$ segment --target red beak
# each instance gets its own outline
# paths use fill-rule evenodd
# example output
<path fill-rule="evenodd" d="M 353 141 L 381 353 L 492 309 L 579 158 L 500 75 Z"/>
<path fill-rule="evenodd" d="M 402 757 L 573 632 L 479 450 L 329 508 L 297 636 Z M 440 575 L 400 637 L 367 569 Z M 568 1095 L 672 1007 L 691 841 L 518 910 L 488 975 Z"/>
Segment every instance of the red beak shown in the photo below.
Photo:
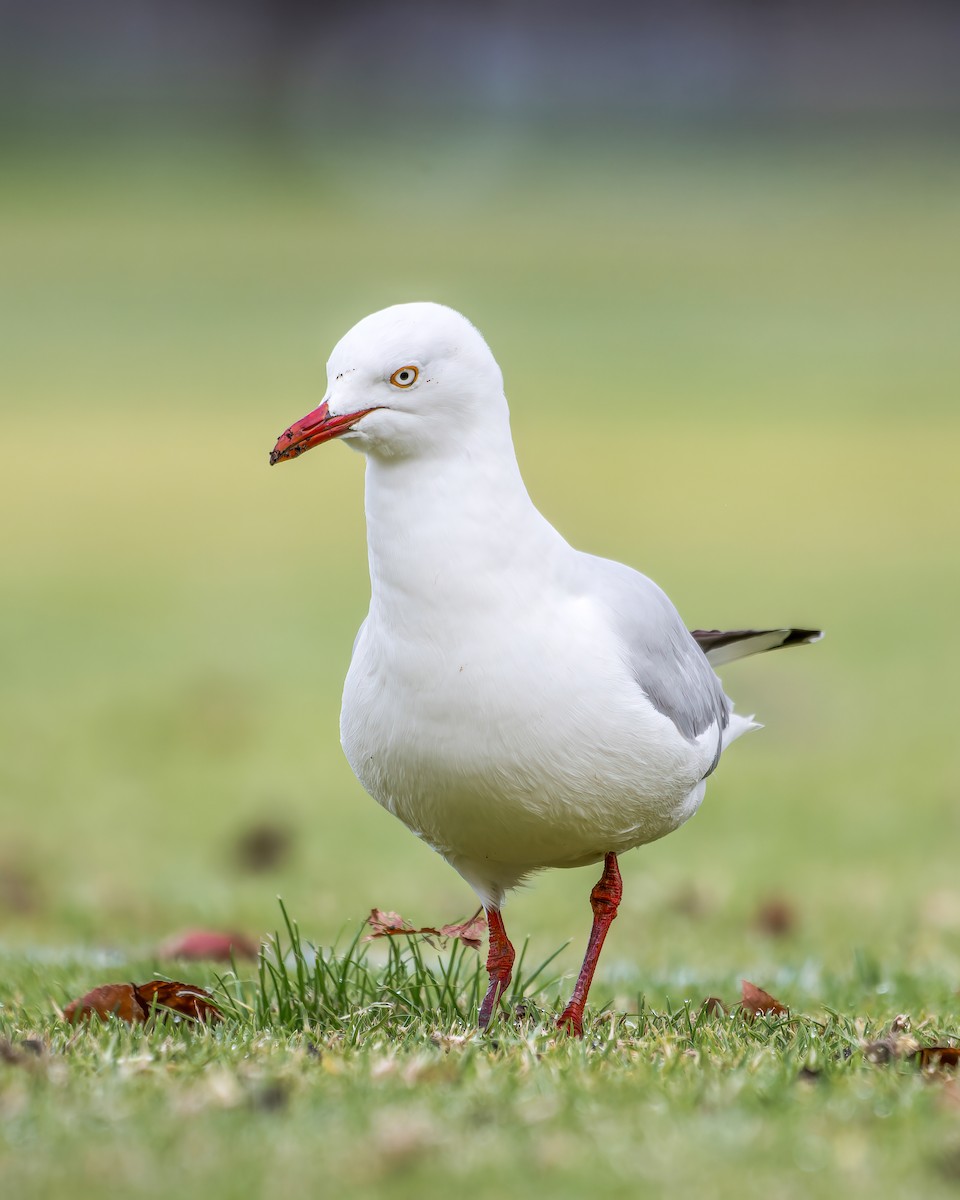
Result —
<path fill-rule="evenodd" d="M 328 405 L 325 401 L 320 406 L 292 425 L 282 434 L 270 456 L 270 465 L 296 457 L 316 446 L 339 437 L 350 429 L 363 417 L 375 409 L 368 409 L 341 415 L 329 414 Z"/>

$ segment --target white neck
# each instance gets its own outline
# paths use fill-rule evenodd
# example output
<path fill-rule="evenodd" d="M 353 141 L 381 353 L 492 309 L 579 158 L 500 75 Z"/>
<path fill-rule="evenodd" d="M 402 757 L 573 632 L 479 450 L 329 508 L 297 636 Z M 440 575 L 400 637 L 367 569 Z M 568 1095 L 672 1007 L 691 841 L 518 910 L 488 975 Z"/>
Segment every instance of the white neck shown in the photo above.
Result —
<path fill-rule="evenodd" d="M 519 472 L 505 404 L 502 420 L 492 420 L 459 443 L 408 457 L 394 458 L 368 455 L 365 484 L 365 498 L 371 590 L 371 614 L 377 616 L 389 611 L 391 623 L 408 620 L 418 624 L 450 611 L 451 602 L 461 614 L 485 605 L 500 586 L 507 565 L 515 582 L 536 546 L 541 557 L 549 544 L 566 544 L 532 504 Z"/>

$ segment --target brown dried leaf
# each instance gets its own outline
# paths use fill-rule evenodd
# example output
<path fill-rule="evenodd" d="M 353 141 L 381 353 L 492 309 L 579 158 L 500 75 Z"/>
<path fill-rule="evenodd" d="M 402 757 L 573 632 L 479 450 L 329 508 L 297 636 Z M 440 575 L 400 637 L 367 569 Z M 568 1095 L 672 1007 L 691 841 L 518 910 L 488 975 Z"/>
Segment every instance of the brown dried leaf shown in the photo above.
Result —
<path fill-rule="evenodd" d="M 138 986 L 136 990 L 138 998 L 148 1013 L 154 1005 L 193 1019 L 210 1023 L 221 1021 L 223 1017 L 210 992 L 198 987 L 178 982 L 153 981 L 146 984 Z"/>
<path fill-rule="evenodd" d="M 231 957 L 256 959 L 260 948 L 253 939 L 243 934 L 201 930 L 191 930 L 165 941 L 157 950 L 158 955 L 163 958 L 195 961 L 200 960 L 230 961 Z"/>
<path fill-rule="evenodd" d="M 383 937 L 390 937 L 399 935 L 450 938 L 457 938 L 465 945 L 479 950 L 486 930 L 486 920 L 482 909 L 472 917 L 465 921 L 440 927 L 414 927 L 397 913 L 374 908 L 366 921 L 373 931 L 364 939 L 368 941 Z"/>
<path fill-rule="evenodd" d="M 470 918 L 458 923 L 442 926 L 439 932 L 441 937 L 450 938 L 456 938 L 465 946 L 479 951 L 487 931 L 487 923 L 484 911 L 482 908 Z"/>
<path fill-rule="evenodd" d="M 698 1012 L 698 1016 L 705 1013 L 708 1015 L 725 1015 L 729 1010 L 722 1000 L 714 996 L 708 996 L 702 1003 Z"/>
<path fill-rule="evenodd" d="M 928 1046 L 919 1048 L 919 1064 L 922 1069 L 933 1070 L 960 1066 L 960 1047 L 952 1046 Z"/>
<path fill-rule="evenodd" d="M 797 922 L 797 916 L 794 908 L 784 897 L 772 896 L 762 902 L 757 911 L 754 920 L 755 927 L 761 932 L 773 937 L 782 937 L 787 935 L 795 929 Z"/>
<path fill-rule="evenodd" d="M 367 920 L 367 924 L 371 927 L 372 931 L 365 940 L 372 940 L 380 937 L 393 936 L 400 934 L 413 932 L 412 926 L 408 923 L 397 913 L 373 908 Z"/>
<path fill-rule="evenodd" d="M 742 980 L 742 1011 L 753 1019 L 762 1015 L 789 1015 L 789 1009 L 768 993 L 747 980 Z"/>
<path fill-rule="evenodd" d="M 235 861 L 241 870 L 259 873 L 279 869 L 290 859 L 294 843 L 293 834 L 288 827 L 270 820 L 264 820 L 251 825 L 240 833 L 236 840 L 234 852 Z"/>
<path fill-rule="evenodd" d="M 90 991 L 81 998 L 68 1004 L 64 1010 L 64 1017 L 73 1024 L 96 1015 L 104 1020 L 113 1015 L 131 1024 L 145 1022 L 154 1005 L 193 1019 L 212 1022 L 222 1020 L 222 1014 L 214 1002 L 211 994 L 203 989 L 182 983 L 154 981 L 138 986 L 129 983 L 103 985 Z"/>
<path fill-rule="evenodd" d="M 129 983 L 116 983 L 103 985 L 93 989 L 80 998 L 67 1005 L 64 1010 L 64 1015 L 67 1020 L 75 1024 L 81 1020 L 88 1020 L 95 1015 L 104 1020 L 114 1015 L 129 1023 L 142 1023 L 146 1018 L 146 1013 L 138 998 L 135 986 Z"/>

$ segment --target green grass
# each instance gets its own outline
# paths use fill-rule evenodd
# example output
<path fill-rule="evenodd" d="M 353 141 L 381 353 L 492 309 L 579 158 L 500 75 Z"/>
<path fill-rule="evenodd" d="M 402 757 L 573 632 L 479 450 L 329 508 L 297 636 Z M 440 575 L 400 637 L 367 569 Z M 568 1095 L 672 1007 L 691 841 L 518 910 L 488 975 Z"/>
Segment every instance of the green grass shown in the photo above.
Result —
<path fill-rule="evenodd" d="M 362 926 L 345 951 L 328 953 L 304 941 L 299 929 L 280 902 L 286 939 L 278 931 L 258 962 L 258 988 L 249 1002 L 234 963 L 233 989 L 227 989 L 232 1013 L 249 1012 L 258 1027 L 343 1033 L 348 1028 L 351 1045 L 360 1044 L 369 1032 L 368 1021 L 376 1028 L 396 1026 L 397 1018 L 408 1024 L 412 1017 L 427 1025 L 453 1020 L 470 1029 L 487 986 L 487 975 L 476 949 L 454 942 L 448 955 L 425 957 L 423 945 L 435 948 L 434 939 L 399 935 L 386 938 L 386 964 L 371 963 L 365 944 L 369 936 L 369 925 Z M 527 943 L 517 957 L 511 989 L 503 1000 L 513 1006 L 526 1001 L 557 955 L 551 955 L 534 968 L 526 969 Z"/>
<path fill-rule="evenodd" d="M 749 1019 L 737 1010 L 712 1013 L 689 1000 L 650 1005 L 642 992 L 631 1009 L 595 1011 L 582 1044 L 556 1035 L 557 985 L 532 971 L 487 1036 L 478 1035 L 472 1021 L 482 975 L 475 951 L 433 953 L 420 942 L 397 939 L 375 957 L 358 937 L 338 952 L 310 947 L 292 925 L 262 956 L 258 982 L 229 974 L 216 984 L 227 1022 L 200 1029 L 161 1020 L 133 1030 L 111 1019 L 77 1031 L 51 1019 L 47 992 L 54 980 L 64 999 L 89 979 L 90 962 L 7 961 L 22 990 L 0 1015 L 0 1036 L 9 1039 L 3 1065 L 1 1167 L 7 1194 L 24 1196 L 116 1194 L 266 1196 L 282 1186 L 295 1195 L 345 1189 L 360 1196 L 411 1196 L 463 1185 L 474 1196 L 547 1188 L 565 1197 L 601 1187 L 615 1195 L 635 1195 L 638 1189 L 712 1195 L 764 1196 L 954 1194 L 960 1150 L 956 1118 L 960 1093 L 946 1074 L 921 1070 L 910 1055 L 879 1063 L 865 1046 L 889 1035 L 889 1014 L 905 1008 L 918 1014 L 913 1038 L 926 1046 L 960 1038 L 955 999 L 944 979 L 885 976 L 878 964 L 859 958 L 842 977 L 782 980 L 794 1007 L 789 1017 Z M 156 962 L 110 966 L 117 977 L 143 975 Z M 689 994 L 691 979 L 657 982 Z"/>
<path fill-rule="evenodd" d="M 138 153 L 13 162 L 0 187 L 3 576 L 0 598 L 0 1037 L 41 1040 L 45 1054 L 0 1065 L 0 1191 L 11 1196 L 158 1195 L 364 1194 L 387 1196 L 521 1192 L 768 1196 L 955 1195 L 959 1139 L 950 1090 L 909 1063 L 869 1064 L 859 1047 L 906 1011 L 926 1040 L 959 1034 L 960 918 L 956 664 L 960 659 L 958 320 L 960 158 L 953 144 L 915 137 L 536 138 L 526 130 L 508 137 L 322 146 L 299 168 Z M 587 936 L 593 871 L 554 872 L 510 899 L 506 927 L 526 953 L 527 1019 L 476 1039 L 470 1019 L 481 981 L 473 952 L 436 959 L 428 947 L 347 947 L 374 904 L 430 926 L 468 915 L 474 900 L 455 874 L 360 792 L 336 744 L 339 690 L 366 598 L 360 459 L 335 446 L 275 472 L 265 462 L 278 431 L 317 402 L 326 353 L 351 321 L 384 303 L 427 295 L 453 303 L 479 322 L 504 367 L 521 464 L 535 500 L 574 544 L 634 563 L 665 586 L 691 625 L 818 622 L 829 632 L 821 646 L 736 664 L 723 674 L 729 692 L 767 726 L 731 750 L 695 822 L 623 861 L 625 898 L 600 964 L 591 1034 L 582 1047 L 555 1040 L 548 1017 L 570 986 Z M 221 984 L 237 1008 L 217 1030 L 65 1030 L 55 1008 L 99 982 L 174 973 L 219 988 L 213 969 L 176 967 L 155 953 L 165 936 L 191 925 L 273 931 L 279 892 L 318 956 L 291 957 Z M 791 1005 L 788 1023 L 693 1017 L 706 994 L 735 1000 L 745 976 Z M 293 831 L 291 858 L 258 875 L 238 868 L 233 843 L 250 824 L 269 818 Z M 782 938 L 758 928 L 756 911 L 771 895 L 785 898 L 797 919 Z"/>

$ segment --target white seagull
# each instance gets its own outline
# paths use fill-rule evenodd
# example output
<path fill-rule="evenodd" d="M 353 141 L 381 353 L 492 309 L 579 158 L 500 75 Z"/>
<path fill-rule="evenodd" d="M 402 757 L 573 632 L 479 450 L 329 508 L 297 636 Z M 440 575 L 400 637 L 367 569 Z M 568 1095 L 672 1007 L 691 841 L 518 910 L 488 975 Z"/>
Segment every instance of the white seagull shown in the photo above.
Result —
<path fill-rule="evenodd" d="M 327 392 L 318 407 L 283 433 L 269 459 L 273 465 L 337 437 L 366 454 L 365 500 L 371 592 L 370 610 L 356 638 L 343 696 L 340 731 L 345 755 L 363 788 L 458 871 L 481 899 L 489 924 L 488 987 L 478 1018 L 484 1029 L 511 980 L 514 953 L 500 914 L 506 892 L 544 868 L 605 864 L 592 894 L 593 925 L 581 974 L 557 1025 L 582 1037 L 584 1006 L 601 947 L 622 895 L 616 856 L 669 834 L 695 814 L 724 749 L 756 723 L 735 713 L 712 666 L 754 653 L 817 639 L 820 631 L 793 628 L 690 632 L 660 587 L 628 566 L 574 550 L 532 504 L 517 465 L 500 369 L 481 334 L 462 314 L 436 303 L 406 303 L 366 316 L 343 337 L 328 360 Z"/>

